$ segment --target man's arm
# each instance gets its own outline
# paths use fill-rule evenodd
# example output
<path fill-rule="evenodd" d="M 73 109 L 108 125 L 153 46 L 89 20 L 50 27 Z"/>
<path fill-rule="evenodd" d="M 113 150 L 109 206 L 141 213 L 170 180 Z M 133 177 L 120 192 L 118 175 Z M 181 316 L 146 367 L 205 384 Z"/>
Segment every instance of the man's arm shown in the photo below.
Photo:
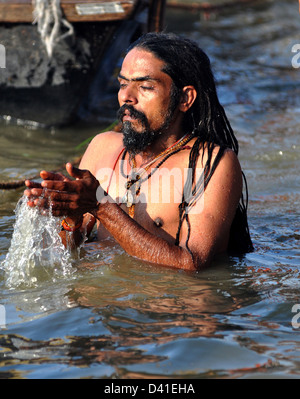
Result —
<path fill-rule="evenodd" d="M 57 216 L 69 215 L 74 221 L 76 217 L 88 212 L 94 215 L 129 254 L 153 263 L 189 270 L 196 270 L 209 265 L 214 255 L 226 249 L 231 225 L 241 193 L 241 173 L 239 163 L 235 154 L 231 151 L 227 151 L 223 156 L 211 179 L 209 184 L 204 193 L 204 206 L 201 212 L 189 215 L 190 227 L 189 248 L 193 255 L 187 250 L 185 245 L 188 232 L 188 227 L 183 223 L 180 245 L 176 246 L 149 232 L 133 220 L 115 203 L 111 199 L 97 205 L 96 194 L 99 184 L 95 177 L 88 171 L 75 168 L 67 163 L 67 171 L 76 180 L 68 181 L 60 181 L 46 180 L 42 182 L 42 187 L 47 189 L 48 195 L 51 200 L 53 214 Z"/>
<path fill-rule="evenodd" d="M 143 260 L 162 265 L 174 267 L 187 270 L 194 270 L 198 267 L 193 261 L 191 254 L 184 248 L 169 243 L 165 240 L 149 232 L 131 218 L 115 203 L 109 201 L 106 203 L 100 204 L 92 213 L 102 224 L 128 254 Z"/>
<path fill-rule="evenodd" d="M 196 212 L 191 211 L 189 215 L 189 228 L 190 234 L 188 244 L 191 251 L 198 260 L 195 260 L 199 267 L 209 265 L 216 254 L 227 251 L 227 249 L 231 226 L 242 194 L 242 174 L 240 165 L 236 154 L 231 150 L 226 150 L 219 163 L 206 188 L 200 203 L 196 204 Z M 180 245 L 184 247 L 188 234 L 188 227 L 185 222 L 182 227 L 182 232 L 180 241 Z"/>
<path fill-rule="evenodd" d="M 111 201 L 99 205 L 92 213 L 114 237 L 126 252 L 141 259 L 154 263 L 189 270 L 198 270 L 209 266 L 215 254 L 225 251 L 227 247 L 231 225 L 241 196 L 242 184 L 242 176 L 239 162 L 233 151 L 227 150 L 224 154 L 210 181 L 204 193 L 204 198 L 198 199 L 202 204 L 196 203 L 196 210 L 192 208 L 189 217 L 189 229 L 186 223 L 183 223 L 179 246 L 170 243 L 146 230 L 132 219 L 116 204 Z M 189 230 L 188 250 L 185 245 Z"/>
<path fill-rule="evenodd" d="M 92 230 L 95 224 L 95 219 L 93 215 L 87 213 L 80 218 L 68 217 L 64 218 L 64 224 L 70 229 L 69 231 L 64 229 L 59 234 L 61 238 L 63 245 L 71 249 L 75 249 L 84 243 L 85 240 L 89 237 Z M 75 231 L 71 231 L 76 227 Z M 76 226 L 80 226 L 77 229 Z"/>

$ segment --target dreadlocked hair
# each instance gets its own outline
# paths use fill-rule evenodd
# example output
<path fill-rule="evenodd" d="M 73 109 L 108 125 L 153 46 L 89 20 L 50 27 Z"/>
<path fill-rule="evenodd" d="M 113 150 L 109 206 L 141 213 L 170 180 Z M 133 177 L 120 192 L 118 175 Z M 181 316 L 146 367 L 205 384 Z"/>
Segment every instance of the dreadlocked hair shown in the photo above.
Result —
<path fill-rule="evenodd" d="M 185 114 L 183 122 L 183 128 L 186 133 L 192 131 L 196 139 L 189 156 L 189 170 L 191 175 L 187 177 L 186 185 L 183 191 L 182 201 L 179 207 L 179 224 L 175 243 L 179 246 L 180 233 L 183 222 L 187 222 L 188 234 L 185 247 L 190 251 L 188 245 L 190 233 L 190 226 L 188 212 L 190 201 L 194 201 L 202 195 L 222 157 L 226 149 L 231 149 L 238 155 L 239 148 L 238 143 L 224 109 L 219 101 L 209 58 L 197 44 L 190 40 L 171 33 L 150 33 L 142 36 L 129 47 L 128 52 L 133 48 L 140 48 L 153 54 L 164 63 L 163 71 L 171 77 L 173 82 L 172 95 L 178 99 L 184 87 L 190 85 L 194 86 L 198 94 L 192 106 Z M 228 252 L 238 254 L 252 251 L 253 247 L 249 231 L 247 217 L 248 192 L 246 179 L 243 173 L 244 184 L 246 189 L 246 200 L 241 196 L 231 228 L 228 246 Z M 207 159 L 201 179 L 202 184 L 197 183 L 195 177 L 196 165 L 202 149 L 202 159 L 206 151 Z M 217 154 L 212 162 L 213 151 L 218 146 Z M 192 193 L 185 199 L 185 193 Z"/>

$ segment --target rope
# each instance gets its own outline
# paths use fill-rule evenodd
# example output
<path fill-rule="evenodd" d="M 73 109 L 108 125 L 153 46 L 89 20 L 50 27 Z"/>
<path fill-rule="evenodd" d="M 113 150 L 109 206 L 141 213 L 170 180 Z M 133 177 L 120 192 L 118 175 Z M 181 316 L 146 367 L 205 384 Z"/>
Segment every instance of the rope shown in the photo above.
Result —
<path fill-rule="evenodd" d="M 54 48 L 57 43 L 67 37 L 73 35 L 74 31 L 73 26 L 63 17 L 61 8 L 60 4 L 60 0 L 32 0 L 33 7 L 34 9 L 33 13 L 34 19 L 33 24 L 37 24 L 38 30 L 41 36 L 42 41 L 45 45 L 47 53 L 50 59 L 52 57 Z M 63 26 L 68 29 L 65 33 L 61 33 L 62 27 Z"/>

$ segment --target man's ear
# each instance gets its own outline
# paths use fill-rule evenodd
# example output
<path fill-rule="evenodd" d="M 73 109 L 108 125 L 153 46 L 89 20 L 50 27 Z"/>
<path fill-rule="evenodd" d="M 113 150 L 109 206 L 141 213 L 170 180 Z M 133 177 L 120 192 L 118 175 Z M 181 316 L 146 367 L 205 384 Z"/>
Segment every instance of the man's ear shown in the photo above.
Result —
<path fill-rule="evenodd" d="M 192 106 L 197 96 L 197 92 L 194 86 L 185 86 L 182 90 L 181 99 L 179 105 L 179 110 L 183 112 L 187 112 Z"/>

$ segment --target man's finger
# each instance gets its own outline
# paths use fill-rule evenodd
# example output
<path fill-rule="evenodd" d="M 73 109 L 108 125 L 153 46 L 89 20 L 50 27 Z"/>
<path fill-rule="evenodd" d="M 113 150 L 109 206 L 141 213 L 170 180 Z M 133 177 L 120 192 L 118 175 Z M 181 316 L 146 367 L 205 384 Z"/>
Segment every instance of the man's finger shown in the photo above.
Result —
<path fill-rule="evenodd" d="M 48 199 L 44 199 L 40 197 L 29 201 L 33 203 L 33 206 L 38 206 L 36 207 L 47 209 L 49 207 L 49 203 Z"/>
<path fill-rule="evenodd" d="M 27 189 L 24 191 L 24 195 L 28 197 L 38 197 L 42 196 L 43 192 L 43 189 L 39 187 L 37 188 L 33 188 Z"/>
<path fill-rule="evenodd" d="M 25 184 L 28 188 L 32 189 L 30 188 L 41 188 L 41 184 L 40 183 L 29 180 L 25 180 Z"/>
<path fill-rule="evenodd" d="M 73 192 L 77 192 L 77 186 L 76 181 L 70 181 L 44 180 L 41 184 L 41 186 L 45 189 L 47 189 L 57 191 Z"/>
<path fill-rule="evenodd" d="M 43 180 L 48 180 L 63 181 L 67 181 L 71 180 L 62 174 L 60 173 L 49 172 L 44 170 L 40 172 L 40 175 Z"/>
<path fill-rule="evenodd" d="M 71 193 L 63 192 L 59 191 L 47 190 L 45 194 L 51 201 L 59 201 L 70 202 L 74 202 L 78 201 L 79 197 L 80 196 L 76 193 Z"/>
<path fill-rule="evenodd" d="M 74 167 L 71 163 L 67 163 L 66 165 L 66 169 L 69 175 L 73 177 L 74 178 L 78 179 L 82 179 L 88 177 L 90 177 L 91 174 L 90 173 L 88 170 L 85 170 Z"/>

